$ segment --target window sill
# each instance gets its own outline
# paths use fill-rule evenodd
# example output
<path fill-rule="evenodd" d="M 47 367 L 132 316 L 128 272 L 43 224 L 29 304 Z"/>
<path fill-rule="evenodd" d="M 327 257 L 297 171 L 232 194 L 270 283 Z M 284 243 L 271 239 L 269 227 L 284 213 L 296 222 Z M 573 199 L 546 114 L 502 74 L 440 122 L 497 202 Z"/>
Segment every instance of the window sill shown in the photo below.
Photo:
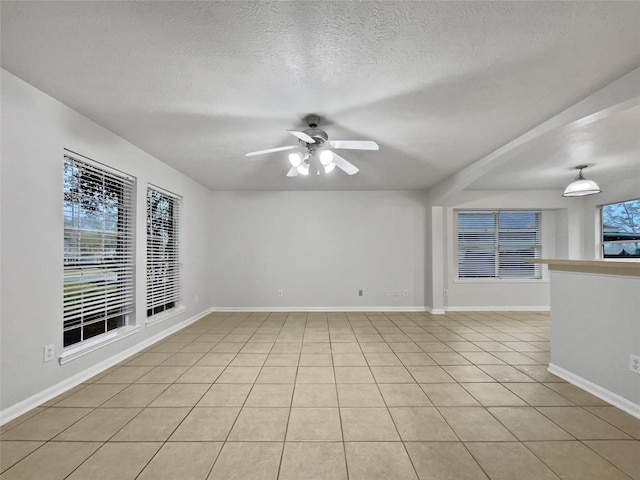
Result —
<path fill-rule="evenodd" d="M 184 305 L 180 305 L 172 309 L 158 314 L 148 318 L 145 322 L 145 325 L 147 328 L 167 320 L 173 317 L 183 313 L 186 311 L 186 307 Z"/>
<path fill-rule="evenodd" d="M 133 326 L 129 327 L 123 327 L 93 338 L 82 343 L 82 344 L 65 349 L 59 357 L 59 364 L 63 365 L 106 346 L 128 337 L 136 333 L 141 329 L 137 326 Z"/>
<path fill-rule="evenodd" d="M 632 263 L 636 263 L 640 262 L 640 258 L 636 257 L 601 257 L 597 260 L 600 260 L 604 262 L 619 262 Z"/>
<path fill-rule="evenodd" d="M 485 279 L 481 278 L 476 279 L 454 279 L 453 282 L 455 284 L 539 284 L 550 283 L 548 279 L 544 278 L 540 279 L 509 279 L 487 278 Z"/>

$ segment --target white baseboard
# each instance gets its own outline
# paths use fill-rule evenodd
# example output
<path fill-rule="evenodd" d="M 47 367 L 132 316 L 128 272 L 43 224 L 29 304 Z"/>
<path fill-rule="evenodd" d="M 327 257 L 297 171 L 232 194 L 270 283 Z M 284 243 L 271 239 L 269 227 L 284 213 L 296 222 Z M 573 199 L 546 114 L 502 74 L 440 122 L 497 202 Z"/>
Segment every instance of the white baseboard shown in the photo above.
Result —
<path fill-rule="evenodd" d="M 427 306 L 351 306 L 333 307 L 329 306 L 325 307 L 228 307 L 214 307 L 211 311 L 218 312 L 425 312 L 438 315 L 448 312 L 465 311 L 512 311 L 516 312 L 537 311 L 550 311 L 550 306 L 453 306 L 435 309 Z"/>
<path fill-rule="evenodd" d="M 212 309 L 208 309 L 162 331 L 155 335 L 125 350 L 114 355 L 109 358 L 86 369 L 20 402 L 0 411 L 0 426 L 16 418 L 34 408 L 46 402 L 120 362 L 149 346 L 178 331 L 197 321 L 212 312 Z"/>
<path fill-rule="evenodd" d="M 532 311 L 550 311 L 550 306 L 448 306 L 443 309 L 448 312 L 454 312 L 458 311 L 462 312 L 469 311 L 511 311 L 515 312 Z"/>
<path fill-rule="evenodd" d="M 218 312 L 424 312 L 430 310 L 422 306 L 381 306 L 377 307 L 363 306 L 346 306 L 341 307 L 214 307 L 211 311 Z"/>
<path fill-rule="evenodd" d="M 445 309 L 441 308 L 436 309 L 428 307 L 425 307 L 425 309 L 428 313 L 436 315 L 442 315 L 446 314 Z"/>
<path fill-rule="evenodd" d="M 640 405 L 633 402 L 612 392 L 554 364 L 550 363 L 548 369 L 549 372 L 563 379 L 597 397 L 618 408 L 639 419 L 640 419 Z"/>

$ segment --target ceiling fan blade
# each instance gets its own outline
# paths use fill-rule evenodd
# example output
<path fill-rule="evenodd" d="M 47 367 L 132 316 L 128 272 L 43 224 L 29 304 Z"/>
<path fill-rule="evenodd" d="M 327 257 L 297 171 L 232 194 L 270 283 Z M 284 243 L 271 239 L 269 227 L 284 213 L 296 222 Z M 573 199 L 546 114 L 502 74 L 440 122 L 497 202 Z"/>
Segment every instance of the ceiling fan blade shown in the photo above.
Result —
<path fill-rule="evenodd" d="M 291 167 L 287 174 L 288 177 L 295 177 L 299 175 L 299 173 L 297 169 L 297 167 Z"/>
<path fill-rule="evenodd" d="M 339 149 L 345 149 L 368 150 L 379 150 L 378 144 L 374 141 L 328 141 L 332 148 Z"/>
<path fill-rule="evenodd" d="M 285 130 L 289 133 L 306 143 L 316 143 L 314 139 L 306 133 L 299 131 L 289 130 Z"/>
<path fill-rule="evenodd" d="M 281 151 L 290 150 L 295 149 L 299 147 L 299 145 L 290 145 L 292 146 L 278 147 L 266 150 L 256 151 L 245 154 L 245 156 L 252 156 L 264 154 Z"/>
<path fill-rule="evenodd" d="M 358 173 L 359 169 L 339 155 L 333 152 L 333 161 L 338 168 L 339 168 L 349 175 L 352 175 Z"/>

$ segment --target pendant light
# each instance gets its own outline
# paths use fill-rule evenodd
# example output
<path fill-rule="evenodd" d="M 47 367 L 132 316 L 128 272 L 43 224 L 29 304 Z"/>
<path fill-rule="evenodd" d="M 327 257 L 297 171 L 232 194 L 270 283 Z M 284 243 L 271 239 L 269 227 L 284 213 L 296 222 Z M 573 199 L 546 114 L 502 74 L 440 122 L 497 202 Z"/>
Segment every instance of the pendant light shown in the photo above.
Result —
<path fill-rule="evenodd" d="M 601 192 L 600 188 L 595 181 L 585 179 L 582 173 L 583 169 L 587 168 L 587 165 L 581 165 L 574 168 L 580 170 L 574 181 L 567 186 L 562 196 L 565 197 L 576 197 L 596 194 Z"/>

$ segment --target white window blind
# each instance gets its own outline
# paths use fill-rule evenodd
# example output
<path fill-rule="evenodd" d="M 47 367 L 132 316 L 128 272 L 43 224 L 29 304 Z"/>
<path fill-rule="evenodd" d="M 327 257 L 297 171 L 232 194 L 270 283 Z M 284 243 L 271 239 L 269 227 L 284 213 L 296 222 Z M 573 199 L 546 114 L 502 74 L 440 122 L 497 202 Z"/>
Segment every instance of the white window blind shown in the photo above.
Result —
<path fill-rule="evenodd" d="M 541 278 L 540 264 L 524 263 L 525 258 L 541 258 L 540 212 L 508 211 L 467 211 L 458 213 L 458 278 Z"/>
<path fill-rule="evenodd" d="M 179 234 L 180 216 L 180 198 L 156 188 L 150 186 L 147 191 L 147 316 L 149 317 L 177 306 L 181 295 L 181 279 Z"/>
<path fill-rule="evenodd" d="M 134 252 L 135 248 L 134 209 L 134 179 L 94 163 L 65 154 L 64 161 L 64 313 L 63 329 L 64 347 L 69 346 L 126 325 L 128 315 L 134 311 Z"/>

